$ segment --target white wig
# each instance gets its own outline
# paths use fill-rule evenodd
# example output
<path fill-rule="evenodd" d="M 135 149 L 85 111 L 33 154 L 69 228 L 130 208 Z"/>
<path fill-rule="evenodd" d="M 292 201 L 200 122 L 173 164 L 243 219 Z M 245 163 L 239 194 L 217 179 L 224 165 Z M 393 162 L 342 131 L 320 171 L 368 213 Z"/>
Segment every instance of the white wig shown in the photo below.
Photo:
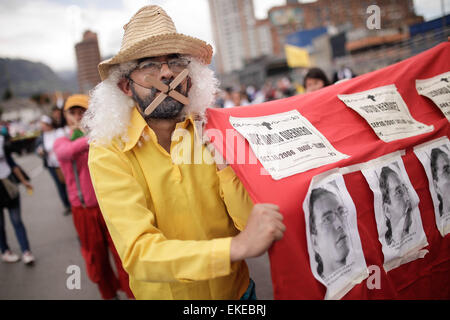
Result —
<path fill-rule="evenodd" d="M 117 85 L 120 80 L 136 67 L 137 61 L 133 61 L 114 66 L 111 70 L 109 76 L 91 91 L 90 96 L 89 107 L 82 120 L 82 126 L 88 133 L 89 141 L 101 145 L 109 145 L 113 139 L 118 138 L 125 142 L 128 140 L 127 132 L 130 124 L 131 113 L 133 108 L 136 104 L 132 98 L 124 94 Z M 214 104 L 214 97 L 218 89 L 219 83 L 215 77 L 214 72 L 195 58 L 189 57 L 190 63 L 188 67 L 192 85 L 188 93 L 189 103 L 183 110 L 183 114 L 192 114 L 206 123 L 205 110 Z"/>

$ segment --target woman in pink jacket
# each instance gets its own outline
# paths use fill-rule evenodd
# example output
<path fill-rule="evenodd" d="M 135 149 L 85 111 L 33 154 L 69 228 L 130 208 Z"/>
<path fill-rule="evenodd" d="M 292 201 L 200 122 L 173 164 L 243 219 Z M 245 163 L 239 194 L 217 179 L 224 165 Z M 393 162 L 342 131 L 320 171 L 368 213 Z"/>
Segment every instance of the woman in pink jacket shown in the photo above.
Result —
<path fill-rule="evenodd" d="M 120 289 L 126 293 L 129 298 L 134 298 L 129 286 L 128 275 L 124 269 L 109 234 L 98 204 L 92 184 L 88 167 L 88 155 L 89 147 L 87 138 L 79 128 L 79 124 L 84 113 L 88 106 L 88 99 L 86 95 L 77 94 L 69 97 L 64 105 L 64 114 L 70 129 L 70 136 L 65 136 L 57 139 L 54 144 L 54 150 L 56 154 L 65 179 L 73 216 L 74 224 L 81 243 L 81 251 L 86 263 L 88 276 L 98 286 L 103 299 L 112 299 L 117 298 L 117 290 Z M 113 273 L 108 254 L 108 245 L 113 255 L 118 272 L 118 277 Z"/>

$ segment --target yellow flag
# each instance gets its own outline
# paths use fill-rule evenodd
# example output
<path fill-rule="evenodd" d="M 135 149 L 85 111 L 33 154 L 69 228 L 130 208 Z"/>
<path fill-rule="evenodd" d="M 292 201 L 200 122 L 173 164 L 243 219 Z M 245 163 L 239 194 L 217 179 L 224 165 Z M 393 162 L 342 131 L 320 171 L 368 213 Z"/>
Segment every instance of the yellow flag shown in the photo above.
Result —
<path fill-rule="evenodd" d="M 309 54 L 307 50 L 300 47 L 295 46 L 291 45 L 285 45 L 285 52 L 287 60 L 288 66 L 293 68 L 296 67 L 310 67 L 310 61 Z"/>

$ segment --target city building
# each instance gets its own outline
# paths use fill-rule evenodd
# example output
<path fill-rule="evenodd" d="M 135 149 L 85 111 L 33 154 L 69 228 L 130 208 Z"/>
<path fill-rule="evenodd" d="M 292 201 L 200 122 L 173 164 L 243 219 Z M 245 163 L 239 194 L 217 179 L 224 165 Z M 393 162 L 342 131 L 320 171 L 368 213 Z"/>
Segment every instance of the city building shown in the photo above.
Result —
<path fill-rule="evenodd" d="M 76 56 L 77 62 L 77 74 L 78 78 L 79 90 L 82 93 L 86 93 L 98 84 L 101 80 L 98 71 L 97 67 L 101 60 L 97 36 L 96 33 L 92 32 L 88 30 L 84 32 L 83 36 L 83 40 L 75 45 Z"/>
<path fill-rule="evenodd" d="M 233 71 L 242 69 L 247 61 L 255 58 L 261 56 L 261 46 L 259 43 L 259 35 L 268 34 L 268 24 L 260 23 L 258 29 L 254 13 L 253 0 L 209 0 L 209 4 L 213 34 L 216 48 L 216 69 L 219 74 L 228 73 Z"/>
<path fill-rule="evenodd" d="M 423 22 L 423 17 L 415 15 L 413 0 L 396 1 L 388 0 L 318 0 L 314 2 L 304 3 L 294 3 L 297 1 L 287 1 L 286 5 L 273 7 L 269 10 L 268 15 L 271 25 L 271 30 L 274 55 L 284 56 L 284 46 L 287 36 L 297 31 L 313 29 L 321 27 L 326 27 L 333 28 L 345 25 L 352 30 L 349 34 L 347 45 L 350 50 L 358 49 L 368 43 L 373 44 L 381 44 L 385 41 L 398 41 L 404 39 L 401 28 L 405 28 L 412 24 Z M 385 33 L 382 38 L 377 38 L 376 34 L 381 30 L 370 30 L 367 27 L 367 20 L 370 15 L 367 10 L 370 5 L 377 5 L 380 9 L 380 13 L 381 29 Z M 365 42 L 365 38 L 373 38 L 375 35 L 375 38 Z"/>
<path fill-rule="evenodd" d="M 394 0 L 320 0 L 305 2 L 294 0 L 286 0 L 286 4 L 273 7 L 268 11 L 268 17 L 262 21 L 254 18 L 252 0 L 209 0 L 215 44 L 216 71 L 223 87 L 254 83 L 259 86 L 266 79 L 276 80 L 288 74 L 294 78 L 303 77 L 304 68 L 290 68 L 286 62 L 285 45 L 289 44 L 307 49 L 312 66 L 321 66 L 329 76 L 343 63 L 354 66 L 349 56 L 389 46 L 396 46 L 410 38 L 409 26 L 423 22 L 423 17 L 416 15 L 413 0 L 398 1 Z M 367 26 L 368 19 L 372 13 L 368 8 L 374 4 L 380 8 L 380 29 L 370 30 Z"/>

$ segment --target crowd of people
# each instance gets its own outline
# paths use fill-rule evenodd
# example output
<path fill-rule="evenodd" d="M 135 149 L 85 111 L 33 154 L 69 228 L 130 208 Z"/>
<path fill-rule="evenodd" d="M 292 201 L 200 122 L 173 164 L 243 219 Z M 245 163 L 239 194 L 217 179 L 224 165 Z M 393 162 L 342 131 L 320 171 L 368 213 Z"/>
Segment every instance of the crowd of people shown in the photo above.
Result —
<path fill-rule="evenodd" d="M 166 37 L 164 31 L 175 30 L 172 20 L 160 6 L 147 6 L 140 9 L 126 26 L 122 47 L 117 55 L 99 64 L 99 70 L 102 81 L 88 96 L 79 94 L 69 96 L 62 109 L 54 107 L 51 114 L 40 117 L 41 135 L 36 144 L 36 151 L 55 184 L 65 215 L 72 215 L 89 278 L 97 284 L 103 299 L 117 299 L 117 290 L 123 290 L 129 298 L 148 299 L 255 299 L 255 283 L 250 278 L 245 259 L 262 255 L 276 241 L 282 238 L 285 228 L 278 206 L 271 204 L 253 204 L 246 191 L 230 166 L 223 162 L 194 166 L 173 164 L 170 153 L 177 144 L 171 139 L 175 129 L 181 127 L 193 134 L 195 120 L 205 121 L 204 112 L 207 107 L 231 108 L 289 97 L 302 92 L 287 76 L 260 87 L 248 86 L 218 90 L 217 81 L 207 65 L 211 62 L 212 47 L 203 41 L 174 32 L 171 37 Z M 0 191 L 1 195 L 0 230 L 1 259 L 5 262 L 17 262 L 20 258 L 8 248 L 2 208 L 8 209 L 22 252 L 22 260 L 30 265 L 35 259 L 31 252 L 24 224 L 20 216 L 20 195 L 16 183 L 21 183 L 31 190 L 32 186 L 24 173 L 11 156 L 7 131 L 2 128 L 0 139 Z M 306 93 L 328 86 L 330 82 L 322 70 L 313 67 L 306 75 L 303 86 Z M 117 271 L 117 276 L 108 260 L 111 252 Z M 206 141 L 202 148 L 217 159 Z"/>
<path fill-rule="evenodd" d="M 248 86 L 242 85 L 238 88 L 228 87 L 218 90 L 215 97 L 214 108 L 227 108 L 239 106 L 255 105 L 269 101 L 285 98 L 300 94 L 312 92 L 323 88 L 332 84 L 347 80 L 356 76 L 351 69 L 347 67 L 341 68 L 335 72 L 331 81 L 324 71 L 316 66 L 306 70 L 306 73 L 303 78 L 303 83 L 299 84 L 291 80 L 288 76 L 284 76 L 276 80 L 267 80 L 261 88 L 251 85 Z"/>
<path fill-rule="evenodd" d="M 124 291 L 129 299 L 135 298 L 128 285 L 128 275 L 125 271 L 110 236 L 100 210 L 91 181 L 88 166 L 88 156 L 89 144 L 84 132 L 80 126 L 81 119 L 88 106 L 88 95 L 77 94 L 69 97 L 66 101 L 63 109 L 53 108 L 50 115 L 43 115 L 40 119 L 41 130 L 42 134 L 36 141 L 36 152 L 42 159 L 43 165 L 48 171 L 55 184 L 60 199 L 65 209 L 63 215 L 72 215 L 74 224 L 80 244 L 80 250 L 86 264 L 87 273 L 92 282 L 96 283 L 103 299 L 117 299 L 119 290 Z M 11 154 L 11 140 L 6 126 L 2 126 L 0 141 L 0 192 L 1 196 L 0 207 L 0 240 L 1 258 L 3 262 L 10 263 L 18 262 L 20 258 L 17 254 L 11 251 L 7 242 L 4 221 L 4 209 L 8 210 L 13 227 L 22 252 L 22 260 L 27 265 L 32 265 L 36 259 L 31 252 L 26 230 L 21 217 L 20 196 L 18 184 L 22 183 L 29 191 L 33 189 L 25 172 L 14 160 Z M 117 271 L 116 275 L 111 265 L 109 256 L 111 252 Z"/>

